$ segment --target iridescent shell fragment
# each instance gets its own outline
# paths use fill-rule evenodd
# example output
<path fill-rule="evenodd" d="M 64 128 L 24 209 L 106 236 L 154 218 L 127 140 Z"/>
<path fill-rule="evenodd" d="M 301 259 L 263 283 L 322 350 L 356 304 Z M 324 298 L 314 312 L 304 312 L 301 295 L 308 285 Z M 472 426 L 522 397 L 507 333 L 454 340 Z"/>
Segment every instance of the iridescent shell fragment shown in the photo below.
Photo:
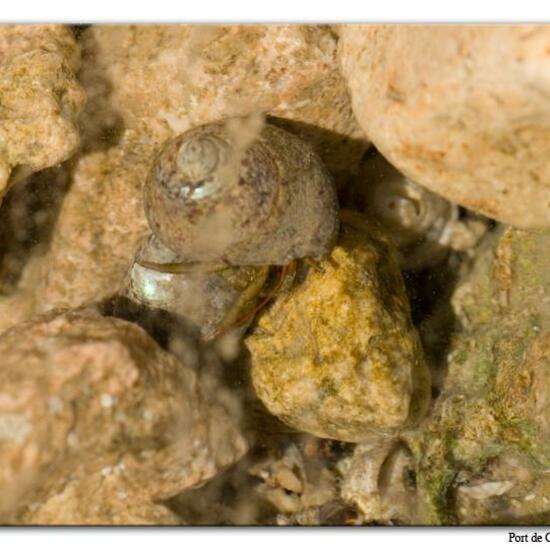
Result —
<path fill-rule="evenodd" d="M 169 273 L 152 269 L 139 262 L 144 260 L 167 264 L 177 262 L 177 256 L 163 245 L 152 235 L 143 244 L 130 271 L 127 292 L 129 297 L 151 307 L 163 309 L 184 317 L 197 325 L 205 339 L 209 339 L 238 323 L 242 316 L 253 310 L 255 302 L 267 278 L 269 267 L 255 266 L 211 268 L 207 266 L 186 269 L 179 273 Z"/>

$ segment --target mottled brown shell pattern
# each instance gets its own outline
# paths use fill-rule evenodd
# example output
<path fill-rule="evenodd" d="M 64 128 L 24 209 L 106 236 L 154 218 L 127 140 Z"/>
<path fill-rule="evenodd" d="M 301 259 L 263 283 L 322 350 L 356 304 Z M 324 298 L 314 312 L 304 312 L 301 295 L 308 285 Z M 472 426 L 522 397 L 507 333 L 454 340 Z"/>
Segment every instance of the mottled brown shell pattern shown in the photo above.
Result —
<path fill-rule="evenodd" d="M 231 265 L 284 265 L 296 259 L 305 257 L 322 258 L 329 253 L 338 232 L 337 202 L 332 180 L 311 147 L 292 134 L 265 123 L 256 138 L 243 146 L 224 121 L 195 128 L 167 142 L 156 158 L 145 185 L 145 209 L 150 226 L 161 242 L 176 253 L 185 262 L 221 262 Z"/>

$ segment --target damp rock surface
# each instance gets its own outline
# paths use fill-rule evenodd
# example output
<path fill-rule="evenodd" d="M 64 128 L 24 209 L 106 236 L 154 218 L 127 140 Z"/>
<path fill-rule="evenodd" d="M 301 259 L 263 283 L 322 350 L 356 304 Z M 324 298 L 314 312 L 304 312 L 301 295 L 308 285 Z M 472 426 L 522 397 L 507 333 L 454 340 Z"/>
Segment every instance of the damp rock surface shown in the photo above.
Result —
<path fill-rule="evenodd" d="M 548 524 L 550 520 L 549 296 L 548 231 L 548 28 L 543 26 L 265 25 L 85 25 L 2 25 L 0 39 L 0 524 L 397 525 Z M 307 185 L 307 153 L 296 150 L 289 166 L 273 165 L 282 182 L 297 178 L 302 199 L 294 204 L 265 169 L 245 168 L 257 201 L 243 202 L 242 183 L 213 197 L 213 212 L 223 221 L 232 210 L 252 248 L 234 262 L 199 254 L 231 237 L 206 214 L 201 230 L 157 247 L 143 189 L 165 145 L 204 123 L 240 120 L 230 128 L 242 154 L 265 126 L 290 132 L 309 144 L 336 185 L 339 204 L 318 206 L 323 189 Z M 170 199 L 193 192 L 203 197 L 212 190 L 209 168 L 201 172 L 190 147 L 183 176 L 163 178 L 174 217 L 184 225 L 195 212 Z M 306 241 L 322 237 L 315 227 L 304 230 L 310 212 L 325 223 L 344 207 L 339 238 L 311 248 Z M 262 230 L 272 244 L 262 250 Z"/>
<path fill-rule="evenodd" d="M 341 495 L 344 500 L 354 504 L 360 512 L 362 521 L 367 523 L 376 522 L 403 524 L 414 524 L 418 522 L 418 503 L 414 483 L 414 460 L 411 452 L 403 442 L 393 438 L 381 439 L 357 445 L 352 454 L 339 462 L 338 467 L 341 474 Z"/>
<path fill-rule="evenodd" d="M 550 62 L 548 56 L 550 28 L 543 25 L 488 26 L 343 25 L 339 27 L 341 65 L 349 85 L 354 112 L 365 133 L 390 162 L 414 181 L 452 201 L 501 221 L 523 227 L 550 226 L 550 102 Z"/>
<path fill-rule="evenodd" d="M 51 524 L 97 524 L 174 523 L 178 518 L 160 505 L 160 501 L 205 481 L 240 458 L 246 450 L 246 442 L 223 404 L 216 402 L 210 386 L 208 395 L 194 371 L 163 350 L 141 329 L 130 323 L 89 312 L 50 313 L 3 333 L 0 339 L 2 361 L 0 368 L 0 460 L 3 465 L 0 483 L 2 520 L 10 523 Z"/>
<path fill-rule="evenodd" d="M 0 99 L 2 123 L 0 127 L 0 199 L 7 191 L 9 186 L 35 172 L 62 162 L 75 153 L 80 143 L 80 137 L 77 120 L 85 102 L 85 95 L 74 74 L 78 64 L 78 51 L 76 43 L 67 30 L 52 26 L 34 26 L 3 26 L 0 32 Z"/>
<path fill-rule="evenodd" d="M 109 129 L 96 126 L 107 123 L 115 127 L 120 123 L 125 127 L 142 131 L 159 143 L 196 126 L 233 116 L 241 116 L 262 112 L 290 120 L 293 127 L 307 136 L 331 170 L 346 173 L 358 163 L 368 144 L 353 115 L 346 84 L 339 72 L 336 39 L 329 27 L 312 25 L 229 25 L 221 26 L 155 25 L 94 25 L 84 33 L 82 38 L 84 62 L 82 77 L 90 92 L 90 101 L 95 110 L 89 110 L 89 125 L 96 136 Z M 97 111 L 106 113 L 102 120 L 96 116 Z"/>
<path fill-rule="evenodd" d="M 132 263 L 133 256 L 141 240 L 149 232 L 143 208 L 142 187 L 148 169 L 151 147 L 137 140 L 130 134 L 121 146 L 104 151 L 97 151 L 81 157 L 75 165 L 72 177 L 72 185 L 64 200 L 48 251 L 44 260 L 44 275 L 35 293 L 40 297 L 37 307 L 40 312 L 62 307 L 68 308 L 99 301 L 116 293 L 122 289 L 126 274 Z"/>
<path fill-rule="evenodd" d="M 547 387 L 550 374 L 550 300 L 550 286 L 548 258 L 549 231 L 508 228 L 494 233 L 477 256 L 473 266 L 462 275 L 453 294 L 452 303 L 460 328 L 452 335 L 448 357 L 448 372 L 431 416 L 420 432 L 411 435 L 409 442 L 418 459 L 417 484 L 425 506 L 424 522 L 455 524 L 459 516 L 464 523 L 516 522 L 522 520 L 522 508 L 505 504 L 507 491 L 514 485 L 517 494 L 529 495 L 529 488 L 520 477 L 521 470 L 509 467 L 506 476 L 496 477 L 490 470 L 498 458 L 506 455 L 528 464 L 533 480 L 544 485 L 550 459 Z M 499 497 L 503 504 L 500 512 L 487 503 L 468 510 L 466 501 Z M 548 513 L 548 504 L 537 497 L 537 514 Z M 462 504 L 458 509 L 450 503 L 458 496 Z"/>
<path fill-rule="evenodd" d="M 12 60 L 15 56 L 37 50 L 57 53 L 63 56 L 68 62 L 73 71 L 78 70 L 80 59 L 80 50 L 77 44 L 73 33 L 68 26 L 56 24 L 42 25 L 26 25 L 5 25 L 0 26 L 0 63 L 5 63 Z"/>
<path fill-rule="evenodd" d="M 327 162 L 334 175 L 354 170 L 368 145 L 352 114 L 347 89 L 338 69 L 335 38 L 329 28 L 313 26 L 257 26 L 195 27 L 183 25 L 112 26 L 94 25 L 81 34 L 82 64 L 79 77 L 87 97 L 86 107 L 80 119 L 83 151 L 71 169 L 69 190 L 62 207 L 45 262 L 44 282 L 36 290 L 40 297 L 39 312 L 58 307 L 75 307 L 105 298 L 122 290 L 125 277 L 140 241 L 147 233 L 142 188 L 156 155 L 164 141 L 198 125 L 233 116 L 262 113 L 273 114 L 276 123 L 304 137 Z"/>
<path fill-rule="evenodd" d="M 293 427 L 318 436 L 348 441 L 361 441 L 374 432 L 395 431 L 418 419 L 425 410 L 428 398 L 429 377 L 418 338 L 409 318 L 409 308 L 394 251 L 388 243 L 359 216 L 352 213 L 344 213 L 340 237 L 330 257 L 319 264 L 321 271 L 310 268 L 305 276 L 287 295 L 283 294 L 260 318 L 254 332 L 245 340 L 251 355 L 251 376 L 257 394 L 271 412 Z"/>

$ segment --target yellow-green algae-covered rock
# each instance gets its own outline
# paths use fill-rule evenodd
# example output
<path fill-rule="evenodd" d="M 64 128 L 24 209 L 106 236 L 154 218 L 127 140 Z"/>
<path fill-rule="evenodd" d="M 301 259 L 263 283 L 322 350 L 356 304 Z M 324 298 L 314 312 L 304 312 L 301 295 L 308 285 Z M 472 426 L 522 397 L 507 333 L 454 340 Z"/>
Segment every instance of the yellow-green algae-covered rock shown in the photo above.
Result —
<path fill-rule="evenodd" d="M 354 442 L 364 440 L 376 433 L 390 433 L 415 422 L 425 411 L 429 397 L 429 376 L 418 337 L 410 321 L 409 306 L 393 249 L 378 231 L 357 214 L 344 211 L 340 238 L 329 259 L 320 263 L 321 270 L 309 269 L 303 281 L 298 280 L 288 295 L 282 295 L 267 312 L 262 315 L 254 332 L 246 341 L 251 354 L 253 384 L 259 397 L 270 411 L 292 427 L 322 437 Z"/>
<path fill-rule="evenodd" d="M 550 520 L 550 501 L 547 490 L 550 485 L 550 265 L 550 231 L 508 228 L 492 235 L 478 254 L 471 270 L 460 278 L 452 298 L 452 304 L 459 326 L 450 343 L 448 370 L 441 393 L 427 422 L 408 442 L 417 458 L 416 482 L 424 510 L 422 522 L 451 524 L 546 523 Z"/>

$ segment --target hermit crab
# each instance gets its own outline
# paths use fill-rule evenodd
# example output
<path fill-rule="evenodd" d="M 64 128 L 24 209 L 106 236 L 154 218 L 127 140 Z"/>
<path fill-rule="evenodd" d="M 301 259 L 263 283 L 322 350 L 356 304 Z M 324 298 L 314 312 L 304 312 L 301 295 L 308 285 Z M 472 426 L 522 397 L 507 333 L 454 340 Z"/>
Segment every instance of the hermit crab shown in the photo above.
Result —
<path fill-rule="evenodd" d="M 297 260 L 304 259 L 313 265 L 330 253 L 338 232 L 338 207 L 334 187 L 330 176 L 310 146 L 292 134 L 265 122 L 258 117 L 228 119 L 194 128 L 166 142 L 154 162 L 144 187 L 145 212 L 153 234 L 140 248 L 130 272 L 129 295 L 142 303 L 166 309 L 191 319 L 199 326 L 205 339 L 211 338 L 232 327 L 242 325 L 253 318 L 255 311 L 269 300 L 295 270 Z M 259 303 L 271 266 L 278 266 L 280 272 L 276 282 Z"/>

